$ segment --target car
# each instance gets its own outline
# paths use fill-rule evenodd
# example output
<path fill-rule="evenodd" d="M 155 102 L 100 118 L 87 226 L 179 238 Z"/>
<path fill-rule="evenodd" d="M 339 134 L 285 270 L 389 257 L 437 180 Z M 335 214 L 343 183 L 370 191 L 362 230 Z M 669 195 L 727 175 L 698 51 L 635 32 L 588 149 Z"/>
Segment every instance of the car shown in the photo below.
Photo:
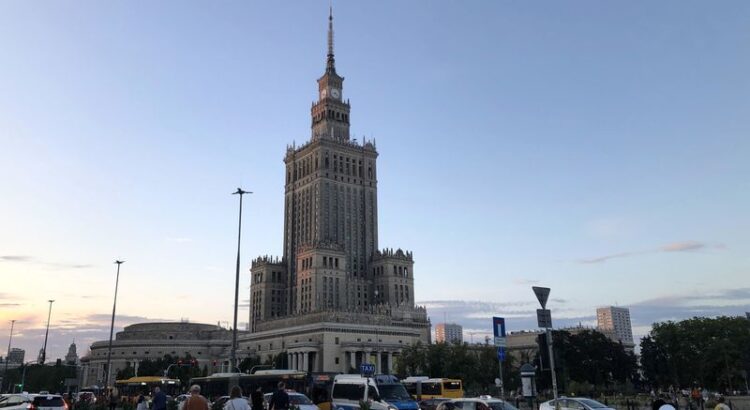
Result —
<path fill-rule="evenodd" d="M 614 408 L 589 398 L 581 397 L 562 397 L 558 399 L 559 403 L 559 410 L 614 410 Z M 549 400 L 551 401 L 544 402 L 540 404 L 539 410 L 556 410 L 555 400 Z"/>
<path fill-rule="evenodd" d="M 292 405 L 299 407 L 300 410 L 320 410 L 318 406 L 313 403 L 307 396 L 301 393 L 287 391 L 289 398 L 290 407 Z M 270 400 L 273 393 L 264 394 L 265 407 L 268 408 L 268 404 Z"/>
<path fill-rule="evenodd" d="M 95 403 L 96 401 L 96 396 L 94 392 L 90 391 L 81 391 L 75 395 L 75 400 L 77 403 L 80 402 L 85 402 L 91 404 Z"/>
<path fill-rule="evenodd" d="M 360 403 L 368 403 L 370 410 L 398 410 L 395 406 L 387 402 L 380 397 L 378 389 L 373 379 L 351 374 L 342 374 L 335 376 L 331 394 L 331 408 L 338 410 L 360 410 Z"/>
<path fill-rule="evenodd" d="M 222 410 L 227 401 L 229 401 L 230 397 L 231 396 L 221 396 L 212 403 L 210 407 L 213 410 Z M 251 404 L 248 397 L 242 396 L 242 398 L 246 400 L 251 406 Z M 184 400 L 182 403 L 184 404 Z M 187 397 L 185 400 L 186 401 Z"/>
<path fill-rule="evenodd" d="M 517 408 L 506 401 L 488 396 L 482 396 L 475 398 L 469 398 L 453 399 L 442 402 L 437 406 L 437 410 L 518 410 Z"/>
<path fill-rule="evenodd" d="M 33 400 L 33 396 L 29 394 L 25 393 L 18 393 L 16 394 L 8 394 L 0 395 L 0 407 L 4 410 L 26 410 L 30 404 Z"/>
<path fill-rule="evenodd" d="M 32 405 L 34 410 L 68 410 L 68 404 L 66 403 L 61 395 L 45 394 L 33 395 Z"/>
<path fill-rule="evenodd" d="M 449 400 L 450 399 L 444 398 L 430 398 L 432 399 L 427 399 L 423 400 L 418 403 L 419 405 L 420 410 L 437 410 L 437 408 L 439 404 Z"/>
<path fill-rule="evenodd" d="M 418 404 L 413 399 L 406 390 L 403 384 L 399 383 L 382 383 L 378 382 L 377 386 L 379 393 L 381 399 L 400 410 L 418 410 L 419 408 Z"/>

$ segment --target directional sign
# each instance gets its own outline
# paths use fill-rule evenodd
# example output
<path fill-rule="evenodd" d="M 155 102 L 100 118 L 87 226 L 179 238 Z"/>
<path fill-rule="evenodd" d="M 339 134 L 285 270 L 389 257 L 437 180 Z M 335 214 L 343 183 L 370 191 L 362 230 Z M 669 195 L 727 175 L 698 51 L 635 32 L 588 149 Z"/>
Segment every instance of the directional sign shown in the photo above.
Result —
<path fill-rule="evenodd" d="M 537 309 L 537 314 L 538 326 L 541 328 L 552 328 L 551 310 L 546 309 Z"/>
<path fill-rule="evenodd" d="M 493 317 L 493 324 L 494 342 L 495 346 L 499 346 L 506 347 L 506 336 L 505 323 L 505 319 L 500 317 Z"/>
<path fill-rule="evenodd" d="M 505 360 L 506 355 L 505 348 L 503 347 L 498 347 L 497 352 L 497 356 L 499 361 L 501 362 Z"/>
<path fill-rule="evenodd" d="M 542 307 L 542 309 L 546 309 L 546 305 L 550 292 L 550 288 L 533 286 L 532 288 L 539 302 Z"/>
<path fill-rule="evenodd" d="M 361 375 L 365 376 L 369 376 L 374 374 L 375 372 L 375 366 L 374 364 L 366 363 L 362 363 L 360 366 L 360 371 Z"/>

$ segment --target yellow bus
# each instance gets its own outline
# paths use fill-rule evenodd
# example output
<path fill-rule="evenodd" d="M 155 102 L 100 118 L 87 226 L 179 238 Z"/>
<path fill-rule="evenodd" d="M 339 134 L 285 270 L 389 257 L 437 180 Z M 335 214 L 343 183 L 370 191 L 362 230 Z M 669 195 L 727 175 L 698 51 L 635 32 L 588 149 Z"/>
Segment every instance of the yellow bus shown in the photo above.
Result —
<path fill-rule="evenodd" d="M 401 381 L 407 391 L 413 397 L 417 400 L 422 400 L 436 398 L 445 398 L 449 399 L 458 398 L 462 398 L 464 395 L 462 380 L 458 379 L 417 377 L 409 377 Z"/>

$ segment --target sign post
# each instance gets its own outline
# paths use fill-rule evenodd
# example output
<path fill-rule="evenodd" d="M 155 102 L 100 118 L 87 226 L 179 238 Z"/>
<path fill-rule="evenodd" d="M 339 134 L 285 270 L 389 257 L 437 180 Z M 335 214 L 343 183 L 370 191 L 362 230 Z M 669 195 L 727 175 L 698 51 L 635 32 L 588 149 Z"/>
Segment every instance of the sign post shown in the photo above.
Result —
<path fill-rule="evenodd" d="M 543 309 L 537 309 L 537 314 L 538 326 L 545 329 L 549 354 L 550 367 L 552 383 L 553 394 L 555 402 L 555 408 L 558 410 L 559 406 L 556 375 L 555 370 L 553 346 L 552 331 L 551 311 L 545 308 L 550 292 L 550 288 L 533 286 L 532 288 L 542 308 Z"/>
<path fill-rule="evenodd" d="M 504 389 L 502 367 L 503 369 L 503 362 L 505 358 L 505 348 L 507 344 L 505 324 L 505 319 L 501 317 L 493 317 L 493 322 L 494 344 L 498 349 L 497 354 L 499 365 L 499 376 L 497 384 L 500 391 L 500 398 L 504 400 Z"/>

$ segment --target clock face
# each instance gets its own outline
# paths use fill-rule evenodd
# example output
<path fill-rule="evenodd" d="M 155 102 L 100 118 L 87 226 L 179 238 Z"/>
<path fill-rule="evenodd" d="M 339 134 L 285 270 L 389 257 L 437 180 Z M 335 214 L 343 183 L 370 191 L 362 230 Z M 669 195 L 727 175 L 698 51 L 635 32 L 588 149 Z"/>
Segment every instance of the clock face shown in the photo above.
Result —
<path fill-rule="evenodd" d="M 335 98 L 339 98 L 340 97 L 340 93 L 339 90 L 334 88 L 334 89 L 331 90 L 331 96 Z"/>

